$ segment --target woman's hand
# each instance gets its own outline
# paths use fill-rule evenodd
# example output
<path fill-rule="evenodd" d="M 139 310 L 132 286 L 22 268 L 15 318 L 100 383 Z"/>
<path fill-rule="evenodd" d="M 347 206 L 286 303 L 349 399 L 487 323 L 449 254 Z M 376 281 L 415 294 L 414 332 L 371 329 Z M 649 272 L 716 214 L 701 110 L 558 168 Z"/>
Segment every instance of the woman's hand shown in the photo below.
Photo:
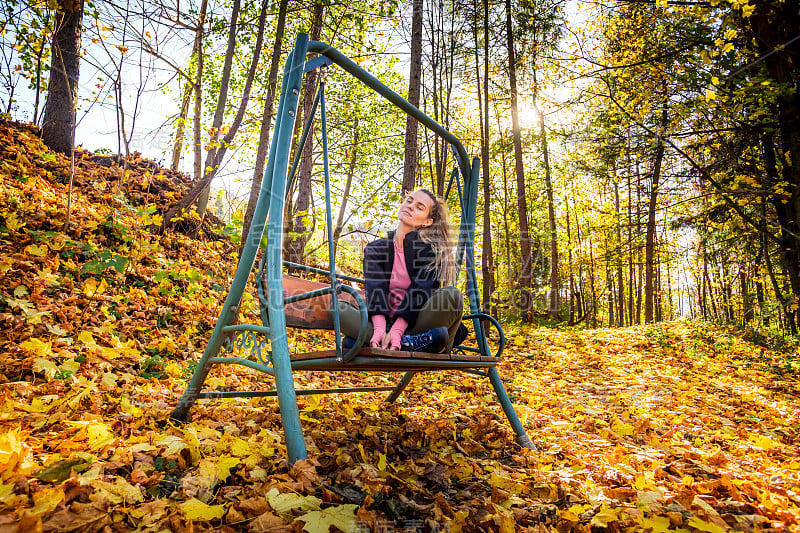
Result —
<path fill-rule="evenodd" d="M 398 318 L 387 333 L 388 339 L 389 350 L 401 350 L 401 338 L 408 326 L 406 320 L 402 318 Z"/>
<path fill-rule="evenodd" d="M 400 348 L 392 345 L 392 339 L 391 335 L 388 330 L 383 336 L 381 342 L 381 347 L 385 349 L 392 350 L 396 350 Z"/>
<path fill-rule="evenodd" d="M 378 348 L 382 347 L 384 337 L 386 337 L 387 333 L 385 330 L 381 331 L 375 329 L 372 337 L 369 342 L 370 347 Z"/>
<path fill-rule="evenodd" d="M 390 350 L 399 350 L 399 340 L 397 345 L 392 343 L 392 336 L 389 331 L 385 331 L 381 334 L 380 332 L 376 332 L 373 337 L 370 341 L 370 346 L 377 348 L 385 349 Z"/>
<path fill-rule="evenodd" d="M 386 317 L 382 315 L 373 315 L 371 319 L 373 326 L 373 334 L 369 342 L 369 345 L 374 348 L 378 348 L 382 345 L 384 337 L 386 333 Z"/>

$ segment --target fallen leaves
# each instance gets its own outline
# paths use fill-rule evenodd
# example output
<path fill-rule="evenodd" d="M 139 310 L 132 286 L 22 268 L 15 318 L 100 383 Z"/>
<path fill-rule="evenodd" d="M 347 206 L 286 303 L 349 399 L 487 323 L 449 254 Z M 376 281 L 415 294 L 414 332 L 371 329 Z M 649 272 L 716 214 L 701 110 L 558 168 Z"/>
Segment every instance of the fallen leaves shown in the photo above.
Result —
<path fill-rule="evenodd" d="M 576 331 L 509 327 L 510 346 L 499 368 L 518 413 L 540 452 L 519 448 L 486 379 L 456 372 L 421 373 L 391 407 L 374 394 L 299 397 L 310 458 L 288 466 L 277 401 L 265 398 L 200 401 L 192 410 L 192 423 L 177 427 L 167 422 L 220 309 L 234 247 L 221 241 L 192 241 L 174 233 L 156 239 L 142 227 L 155 211 L 121 209 L 99 167 L 85 159 L 75 194 L 76 225 L 66 234 L 57 225 L 66 188 L 52 175 L 63 176 L 66 162 L 53 155 L 45 166 L 26 168 L 27 183 L 0 171 L 0 283 L 2 288 L 0 350 L 0 531 L 270 531 L 301 532 L 407 530 L 434 531 L 788 531 L 800 529 L 800 397 L 796 374 L 784 364 L 776 374 L 779 356 L 734 330 L 687 321 L 646 327 Z M 338 388 L 356 384 L 393 385 L 398 375 L 297 373 L 297 388 Z M 250 370 L 234 367 L 213 371 L 206 382 L 209 389 L 264 389 L 274 382 Z M 128 189 L 168 191 L 170 179 L 156 169 L 135 166 L 125 184 Z M 0 135 L 28 155 L 31 165 L 45 158 L 37 139 L 0 123 Z M 305 351 L 330 344 L 328 334 L 299 330 L 289 338 L 292 350 Z M 256 299 L 243 298 L 242 317 L 258 312 Z M 129 259 L 120 273 L 111 262 L 115 253 Z M 156 199 L 148 191 L 130 203 L 140 206 Z"/>

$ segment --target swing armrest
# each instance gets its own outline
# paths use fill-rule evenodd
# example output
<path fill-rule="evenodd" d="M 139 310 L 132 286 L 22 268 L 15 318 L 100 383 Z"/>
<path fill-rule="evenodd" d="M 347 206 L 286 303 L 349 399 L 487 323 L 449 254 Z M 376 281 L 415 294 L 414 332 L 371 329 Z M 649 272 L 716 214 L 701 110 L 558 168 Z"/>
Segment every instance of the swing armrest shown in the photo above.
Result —
<path fill-rule="evenodd" d="M 476 329 L 476 338 L 480 344 L 481 340 L 478 334 L 480 321 L 485 320 L 489 321 L 496 329 L 499 335 L 499 344 L 497 353 L 493 356 L 499 358 L 502 354 L 505 348 L 506 340 L 503 329 L 498 320 L 490 315 L 483 313 L 471 313 L 462 317 L 462 320 L 467 320 L 472 319 Z M 459 346 L 458 348 L 481 353 L 481 350 L 468 347 Z M 493 355 L 488 353 L 483 355 Z M 487 343 L 487 352 L 488 350 L 488 341 Z"/>

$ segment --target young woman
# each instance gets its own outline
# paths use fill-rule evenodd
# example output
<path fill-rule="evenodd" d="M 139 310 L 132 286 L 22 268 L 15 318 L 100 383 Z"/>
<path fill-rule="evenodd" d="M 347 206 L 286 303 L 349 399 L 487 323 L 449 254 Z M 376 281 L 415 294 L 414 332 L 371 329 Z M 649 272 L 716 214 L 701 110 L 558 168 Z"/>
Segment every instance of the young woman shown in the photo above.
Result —
<path fill-rule="evenodd" d="M 461 323 L 463 297 L 455 286 L 455 265 L 452 251 L 451 232 L 446 205 L 441 199 L 426 189 L 417 189 L 409 194 L 399 206 L 397 227 L 386 236 L 367 245 L 364 255 L 364 269 L 366 302 L 369 319 L 367 338 L 370 346 L 384 349 L 437 352 L 450 351 Z M 360 312 L 349 303 L 343 302 L 340 306 L 341 331 L 350 338 L 345 340 L 345 345 L 351 345 L 360 328 Z"/>

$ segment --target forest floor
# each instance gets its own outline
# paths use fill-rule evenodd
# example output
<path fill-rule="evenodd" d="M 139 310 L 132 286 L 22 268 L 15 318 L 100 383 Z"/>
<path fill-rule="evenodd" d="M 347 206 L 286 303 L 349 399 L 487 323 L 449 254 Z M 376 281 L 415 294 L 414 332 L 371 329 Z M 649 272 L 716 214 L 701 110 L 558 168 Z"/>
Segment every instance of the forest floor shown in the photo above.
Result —
<path fill-rule="evenodd" d="M 198 402 L 185 426 L 167 422 L 219 313 L 237 253 L 225 235 L 192 239 L 176 231 L 159 237 L 147 231 L 188 181 L 138 158 L 125 169 L 116 160 L 77 153 L 70 230 L 64 228 L 70 161 L 44 149 L 34 129 L 0 121 L 0 532 L 73 531 L 500 531 L 800 531 L 800 353 L 795 339 L 701 322 L 682 321 L 639 327 L 574 331 L 506 325 L 509 342 L 499 369 L 524 425 L 539 451 L 519 447 L 486 379 L 454 372 L 420 373 L 396 403 L 388 406 L 375 394 L 308 396 L 298 399 L 310 458 L 289 466 L 275 399 L 236 399 Z M 334 375 L 310 371 L 296 374 L 297 388 L 394 384 L 397 374 Z M 210 374 L 209 389 L 268 388 L 271 380 L 239 367 Z M 291 347 L 299 352 L 328 345 L 326 336 L 303 331 L 292 336 Z M 256 312 L 256 300 L 248 295 L 242 305 L 244 314 Z"/>

